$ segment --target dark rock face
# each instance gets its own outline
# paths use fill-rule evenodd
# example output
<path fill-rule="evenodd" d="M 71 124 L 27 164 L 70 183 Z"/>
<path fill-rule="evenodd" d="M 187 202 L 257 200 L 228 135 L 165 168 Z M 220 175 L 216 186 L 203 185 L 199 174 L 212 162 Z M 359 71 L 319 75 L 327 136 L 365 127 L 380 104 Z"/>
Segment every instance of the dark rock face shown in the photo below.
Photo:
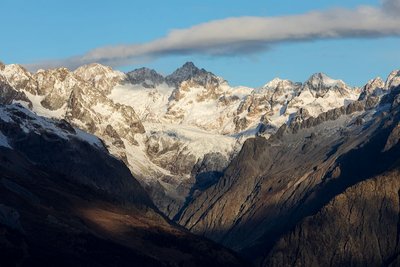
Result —
<path fill-rule="evenodd" d="M 36 120 L 37 116 L 29 111 L 17 106 L 10 106 L 0 110 L 0 112 L 6 112 L 12 121 L 4 121 L 0 119 L 1 133 L 8 138 L 8 142 L 13 149 L 27 158 L 33 163 L 45 167 L 48 171 L 59 173 L 74 181 L 91 188 L 103 191 L 123 201 L 143 201 L 143 205 L 153 205 L 145 192 L 138 183 L 131 175 L 129 171 L 121 162 L 109 155 L 104 147 L 100 147 L 94 146 L 78 138 L 74 129 L 65 121 L 54 122 L 54 127 L 61 125 L 58 131 L 71 137 L 69 139 L 65 139 L 58 135 L 57 131 L 49 131 L 44 125 L 52 125 L 54 121 L 45 119 L 41 120 Z M 33 125 L 34 130 L 26 131 L 26 125 Z M 93 140 L 98 140 L 95 136 Z"/>
<path fill-rule="evenodd" d="M 384 148 L 383 150 L 384 152 L 389 150 L 393 148 L 393 147 L 397 145 L 400 139 L 400 123 L 397 123 L 397 124 L 392 130 L 388 138 Z"/>
<path fill-rule="evenodd" d="M 166 82 L 171 86 L 178 88 L 182 82 L 187 81 L 191 81 L 206 88 L 213 87 L 217 87 L 219 83 L 218 78 L 214 74 L 203 69 L 198 68 L 191 62 L 186 62 L 183 66 L 179 68 L 171 74 L 166 77 Z"/>
<path fill-rule="evenodd" d="M 192 170 L 192 175 L 193 179 L 190 180 L 186 187 L 183 187 L 182 193 L 186 196 L 185 200 L 181 203 L 170 217 L 172 217 L 176 220 L 181 217 L 181 212 L 204 191 L 210 187 L 216 184 L 223 175 L 223 172 L 229 164 L 229 160 L 223 155 L 219 153 L 209 153 L 204 155 L 204 157 L 195 164 Z"/>
<path fill-rule="evenodd" d="M 156 70 L 145 68 L 140 68 L 127 73 L 126 74 L 127 78 L 126 76 L 127 81 L 133 84 L 139 84 L 146 88 L 154 88 L 159 85 L 165 82 L 165 78 L 160 74 L 155 71 Z"/>
<path fill-rule="evenodd" d="M 3 225 L 9 228 L 20 232 L 24 232 L 24 231 L 20 223 L 20 215 L 18 211 L 14 209 L 3 204 L 0 204 L 0 225 Z M 4 180 L 5 179 L 1 180 L 4 181 Z"/>
<path fill-rule="evenodd" d="M 302 109 L 297 112 L 289 123 L 288 127 L 293 133 L 297 133 L 301 129 L 310 128 L 319 125 L 324 122 L 337 120 L 339 118 L 344 115 L 350 115 L 354 113 L 363 111 L 368 108 L 369 109 L 374 108 L 378 103 L 377 99 L 375 102 L 367 104 L 368 100 L 364 101 L 355 101 L 350 103 L 347 107 L 343 107 L 335 108 L 319 114 L 316 118 L 309 116 L 309 114 Z M 278 136 L 282 134 L 278 133 Z"/>
<path fill-rule="evenodd" d="M 28 266 L 132 266 L 132 263 L 142 266 L 249 266 L 233 253 L 203 238 L 194 236 L 186 231 L 171 224 L 155 207 L 147 194 L 122 162 L 111 156 L 97 138 L 86 135 L 81 131 L 73 128 L 65 121 L 56 121 L 41 118 L 18 106 L 1 107 L 0 128 L 2 142 L 0 148 L 0 265 L 13 266 L 17 264 Z M 2 146 L 6 139 L 8 146 Z"/>
<path fill-rule="evenodd" d="M 238 156 L 232 161 L 220 179 L 185 206 L 176 219 L 193 232 L 204 235 L 241 253 L 261 266 L 332 266 L 347 265 L 362 266 L 369 262 L 375 265 L 397 264 L 398 247 L 396 241 L 400 238 L 397 231 L 398 211 L 398 185 L 397 181 L 390 189 L 391 181 L 399 178 L 397 170 L 399 166 L 398 122 L 400 118 L 398 107 L 386 104 L 396 100 L 395 88 L 391 97 L 386 97 L 376 109 L 372 104 L 366 109 L 367 100 L 354 102 L 346 107 L 331 110 L 318 116 L 295 122 L 278 130 L 277 134 L 266 140 L 260 137 L 247 140 Z"/>
<path fill-rule="evenodd" d="M 316 214 L 306 218 L 277 242 L 270 254 L 261 265 L 268 266 L 400 266 L 398 240 L 400 236 L 398 231 L 400 179 L 400 174 L 398 170 L 393 170 L 353 186 L 334 198 Z"/>

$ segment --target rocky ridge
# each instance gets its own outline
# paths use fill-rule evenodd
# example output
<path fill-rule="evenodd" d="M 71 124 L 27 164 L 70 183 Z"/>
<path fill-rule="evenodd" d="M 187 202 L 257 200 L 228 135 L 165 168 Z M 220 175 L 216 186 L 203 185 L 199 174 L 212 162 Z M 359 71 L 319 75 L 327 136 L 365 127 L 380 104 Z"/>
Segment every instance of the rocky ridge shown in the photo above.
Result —
<path fill-rule="evenodd" d="M 267 140 L 260 137 L 247 140 L 237 157 L 233 159 L 218 181 L 191 200 L 175 219 L 193 232 L 204 235 L 237 251 L 253 259 L 257 266 L 284 266 L 303 265 L 327 266 L 350 265 L 361 266 L 366 263 L 375 261 L 376 265 L 389 264 L 396 265 L 398 252 L 396 242 L 398 237 L 397 224 L 397 192 L 395 186 L 392 192 L 387 178 L 379 178 L 388 176 L 393 181 L 399 178 L 396 171 L 398 163 L 398 129 L 399 113 L 398 102 L 399 88 L 391 86 L 395 76 L 390 75 L 385 86 L 386 94 L 369 95 L 361 100 L 321 113 L 316 117 L 311 117 L 300 110 L 288 125 L 281 126 L 278 131 Z M 368 217 L 379 213 L 379 218 L 370 218 L 379 222 L 369 221 L 357 212 L 370 202 L 374 211 Z M 378 192 L 366 189 L 365 184 L 375 183 Z M 371 200 L 372 194 L 382 202 L 382 206 L 372 206 L 377 200 Z M 392 234 L 383 233 L 382 225 L 388 226 Z M 346 195 L 361 205 L 353 208 L 352 200 L 346 200 Z M 353 192 L 358 189 L 358 196 L 348 196 L 347 191 Z M 348 214 L 342 205 L 350 205 Z M 362 240 L 364 247 L 355 241 Z M 395 200 L 389 203 L 387 197 Z M 384 250 L 388 253 L 377 253 Z M 363 227 L 363 222 L 369 226 Z M 360 235 L 354 236 L 354 231 Z M 385 218 L 382 214 L 389 214 Z"/>
<path fill-rule="evenodd" d="M 277 79 L 258 89 L 243 87 L 232 87 L 223 79 L 188 62 L 171 74 L 165 77 L 152 70 L 143 68 L 124 74 L 99 64 L 92 64 L 70 71 L 64 68 L 49 70 L 41 70 L 33 75 L 19 65 L 5 65 L 0 73 L 14 92 L 10 98 L 31 108 L 34 112 L 46 116 L 64 119 L 76 126 L 102 138 L 112 154 L 123 160 L 134 174 L 149 191 L 157 206 L 172 218 L 184 203 L 186 197 L 196 183 L 196 165 L 204 161 L 205 155 L 219 152 L 221 161 L 217 170 L 205 169 L 209 172 L 221 172 L 226 166 L 227 162 L 239 151 L 244 140 L 258 133 L 266 137 L 276 132 L 281 125 L 292 120 L 301 108 L 303 117 L 315 116 L 332 108 L 344 106 L 358 98 L 359 90 L 350 88 L 341 81 L 335 81 L 322 74 L 313 75 L 304 85 Z"/>

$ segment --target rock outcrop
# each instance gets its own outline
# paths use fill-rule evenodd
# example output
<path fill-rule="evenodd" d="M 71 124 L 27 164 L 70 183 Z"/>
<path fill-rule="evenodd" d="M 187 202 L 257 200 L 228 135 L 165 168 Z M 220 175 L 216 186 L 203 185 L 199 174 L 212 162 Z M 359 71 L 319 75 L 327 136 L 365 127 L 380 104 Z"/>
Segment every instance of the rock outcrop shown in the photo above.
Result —
<path fill-rule="evenodd" d="M 127 82 L 128 82 L 135 85 L 140 85 L 144 87 L 145 88 L 155 88 L 165 82 L 165 78 L 160 74 L 155 71 L 156 70 L 145 68 L 140 68 L 133 71 L 126 73 L 126 78 Z"/>

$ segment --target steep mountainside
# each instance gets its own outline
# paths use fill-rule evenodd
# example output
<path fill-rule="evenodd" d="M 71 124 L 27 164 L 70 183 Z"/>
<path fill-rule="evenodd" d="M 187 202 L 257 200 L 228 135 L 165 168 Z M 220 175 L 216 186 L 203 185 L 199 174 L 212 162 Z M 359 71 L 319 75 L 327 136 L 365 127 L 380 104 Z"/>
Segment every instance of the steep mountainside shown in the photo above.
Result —
<path fill-rule="evenodd" d="M 133 174 L 146 189 L 157 206 L 171 218 L 175 216 L 186 200 L 200 184 L 209 184 L 214 182 L 230 161 L 237 153 L 246 139 L 258 134 L 268 137 L 276 132 L 280 126 L 294 119 L 301 120 L 341 106 L 346 106 L 360 97 L 360 89 L 348 87 L 344 82 L 332 79 L 321 73 L 313 75 L 303 84 L 285 80 L 275 79 L 261 88 L 232 87 L 222 78 L 208 71 L 198 68 L 193 63 L 188 62 L 171 74 L 165 77 L 153 70 L 142 68 L 125 74 L 99 64 L 92 64 L 81 67 L 73 71 L 63 68 L 48 70 L 40 70 L 33 74 L 18 65 L 1 65 L 0 70 L 0 78 L 6 89 L 1 101 L 5 103 L 18 102 L 41 115 L 65 120 L 74 125 L 101 138 L 105 143 L 111 153 L 125 162 Z M 376 85 L 372 84 L 370 90 Z"/>
<path fill-rule="evenodd" d="M 152 162 L 165 169 L 169 164 L 168 158 L 174 158 L 182 167 L 178 173 L 166 168 L 172 176 L 192 177 L 185 183 L 176 182 L 187 189 L 177 194 L 186 196 L 189 189 L 194 190 L 193 183 L 195 177 L 204 177 L 204 174 L 198 173 L 192 167 L 195 163 L 204 161 L 204 156 L 213 153 L 220 153 L 227 163 L 240 148 L 243 141 L 257 133 L 261 133 L 267 137 L 272 134 L 283 124 L 291 120 L 301 108 L 303 117 L 315 116 L 332 108 L 345 106 L 359 97 L 359 90 L 350 88 L 341 81 L 334 80 L 322 74 L 313 75 L 304 85 L 285 80 L 275 79 L 258 90 L 244 87 L 230 87 L 226 81 L 207 71 L 198 69 L 191 63 L 187 63 L 174 73 L 163 80 L 151 70 L 147 83 L 158 85 L 150 88 L 144 88 L 139 80 L 138 84 L 127 83 L 116 86 L 108 96 L 116 102 L 134 107 L 143 124 L 152 134 L 147 151 L 156 150 L 156 154 L 151 155 Z M 220 172 L 227 166 L 221 163 L 222 168 L 213 170 L 209 168 L 208 173 Z M 144 69 L 140 69 L 129 74 L 139 76 Z M 173 207 L 171 211 L 167 210 L 171 217 L 176 213 L 177 209 Z M 182 83 L 171 83 L 172 78 Z M 199 133 L 206 130 L 208 134 L 199 135 Z M 174 141 L 176 136 L 180 142 Z M 158 78 L 150 80 L 153 76 Z"/>
<path fill-rule="evenodd" d="M 381 231 L 380 224 L 397 229 L 397 198 L 396 182 L 389 191 L 386 177 L 381 180 L 377 176 L 389 176 L 396 180 L 399 155 L 398 136 L 399 115 L 398 96 L 399 88 L 390 87 L 399 76 L 399 72 L 392 72 L 386 83 L 390 93 L 380 97 L 383 88 L 377 88 L 371 92 L 368 86 L 364 87 L 365 100 L 350 103 L 347 107 L 333 109 L 314 118 L 303 119 L 299 113 L 288 126 L 284 125 L 269 140 L 259 137 L 245 141 L 241 151 L 231 163 L 220 180 L 191 201 L 176 219 L 193 232 L 205 235 L 244 254 L 265 266 L 315 265 L 320 266 L 353 264 L 358 266 L 371 261 L 380 265 L 394 261 L 398 252 L 396 240 L 399 238 L 397 230 L 392 234 L 368 234 L 372 231 Z M 359 193 L 357 203 L 367 202 L 355 208 L 365 208 L 369 205 L 377 211 L 367 215 L 379 214 L 377 224 L 365 218 L 354 209 L 346 214 L 357 217 L 341 220 L 337 217 L 345 216 L 346 210 L 338 203 L 353 205 L 350 201 L 342 201 L 348 194 L 355 191 Z M 382 202 L 382 206 L 375 208 L 369 199 L 373 193 Z M 364 190 L 365 186 L 372 183 L 383 190 L 374 193 Z M 381 242 L 379 246 L 385 246 L 386 254 L 378 255 L 384 248 L 377 249 L 376 242 Z M 371 229 L 363 231 L 362 221 L 368 223 Z M 353 238 L 362 239 L 365 245 L 357 245 Z M 338 235 L 334 231 L 340 231 L 343 227 L 347 227 L 345 232 Z M 373 178 L 376 182 L 357 183 Z M 386 205 L 389 197 L 396 200 Z M 352 230 L 356 230 L 360 235 L 354 236 Z M 320 231 L 316 231 L 313 226 L 319 227 Z M 353 189 L 345 190 L 354 185 Z"/>
<path fill-rule="evenodd" d="M 399 163 L 396 163 L 393 169 L 368 180 L 355 185 L 335 197 L 316 214 L 302 220 L 296 227 L 279 239 L 269 255 L 264 260 L 263 265 L 270 266 L 293 266 L 297 265 L 304 266 L 396 266 L 400 266 L 400 253 L 398 242 L 400 236 L 398 226 L 400 207 L 399 193 L 400 189 L 400 180 Z"/>
<path fill-rule="evenodd" d="M 258 266 L 290 266 L 397 265 L 399 252 L 398 195 L 400 96 L 400 71 L 392 71 L 385 82 L 380 78 L 371 79 L 363 88 L 351 88 L 342 81 L 333 79 L 322 73 L 315 73 L 304 84 L 276 78 L 260 88 L 232 87 L 222 78 L 189 62 L 166 77 L 151 69 L 141 68 L 125 74 L 97 64 L 83 66 L 74 71 L 63 68 L 30 73 L 18 65 L 0 65 L 0 102 L 2 106 L 0 145 L 2 153 L 11 153 L 0 166 L 8 176 L 0 189 L 5 192 L 0 217 L 6 233 L 1 241 L 15 252 L 31 256 L 22 247 L 34 243 L 43 246 L 38 236 L 26 232 L 26 225 L 40 229 L 58 222 L 55 233 L 68 233 L 59 245 L 65 252 L 78 247 L 63 240 L 76 240 L 87 245 L 83 250 L 91 253 L 70 252 L 79 259 L 100 251 L 88 238 L 78 239 L 72 229 L 78 229 L 96 240 L 108 240 L 122 254 L 118 258 L 124 263 L 127 250 L 146 264 L 194 264 L 202 265 L 244 264 L 233 254 L 170 224 L 157 209 L 194 233 L 206 236 L 242 254 Z M 16 195 L 33 200 L 31 205 L 12 207 Z M 56 208 L 48 202 L 35 202 L 43 192 L 50 192 L 49 198 L 60 204 Z M 55 121 L 38 117 L 26 110 L 49 117 L 55 117 Z M 41 184 L 31 183 L 42 176 L 46 177 Z M 15 233 L 20 246 L 12 242 Z M 98 136 L 101 140 L 86 134 L 82 130 Z M 98 262 L 111 259 L 104 255 Z M 40 249 L 33 254 L 44 255 Z M 43 214 L 53 216 L 43 220 Z M 173 249 L 164 247 L 166 241 Z M 202 260 L 200 255 L 211 255 Z"/>
<path fill-rule="evenodd" d="M 145 266 L 248 266 L 231 252 L 211 242 L 196 236 L 170 223 L 155 207 L 145 191 L 123 163 L 109 154 L 101 140 L 74 127 L 64 120 L 50 120 L 38 116 L 18 105 L 0 105 L 0 261 L 2 266 L 130 266 L 134 265 Z"/>

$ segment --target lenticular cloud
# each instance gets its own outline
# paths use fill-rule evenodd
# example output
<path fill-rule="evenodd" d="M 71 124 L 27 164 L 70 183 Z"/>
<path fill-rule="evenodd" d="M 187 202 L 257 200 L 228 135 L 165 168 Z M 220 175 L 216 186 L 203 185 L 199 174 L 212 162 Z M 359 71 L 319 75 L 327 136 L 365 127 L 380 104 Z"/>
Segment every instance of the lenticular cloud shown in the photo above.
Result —
<path fill-rule="evenodd" d="M 355 9 L 336 8 L 324 11 L 315 11 L 298 15 L 271 17 L 236 17 L 207 22 L 184 29 L 171 30 L 165 37 L 146 43 L 96 48 L 83 55 L 57 60 L 52 60 L 26 65 L 28 69 L 32 70 L 62 66 L 72 68 L 89 63 L 96 62 L 113 66 L 120 66 L 134 63 L 143 60 L 149 60 L 168 55 L 200 54 L 218 56 L 243 55 L 256 53 L 283 42 L 292 42 L 324 39 L 359 38 L 373 38 L 400 35 L 400 18 L 397 14 L 400 10 L 400 0 L 384 0 L 381 7 L 361 6 Z"/>

